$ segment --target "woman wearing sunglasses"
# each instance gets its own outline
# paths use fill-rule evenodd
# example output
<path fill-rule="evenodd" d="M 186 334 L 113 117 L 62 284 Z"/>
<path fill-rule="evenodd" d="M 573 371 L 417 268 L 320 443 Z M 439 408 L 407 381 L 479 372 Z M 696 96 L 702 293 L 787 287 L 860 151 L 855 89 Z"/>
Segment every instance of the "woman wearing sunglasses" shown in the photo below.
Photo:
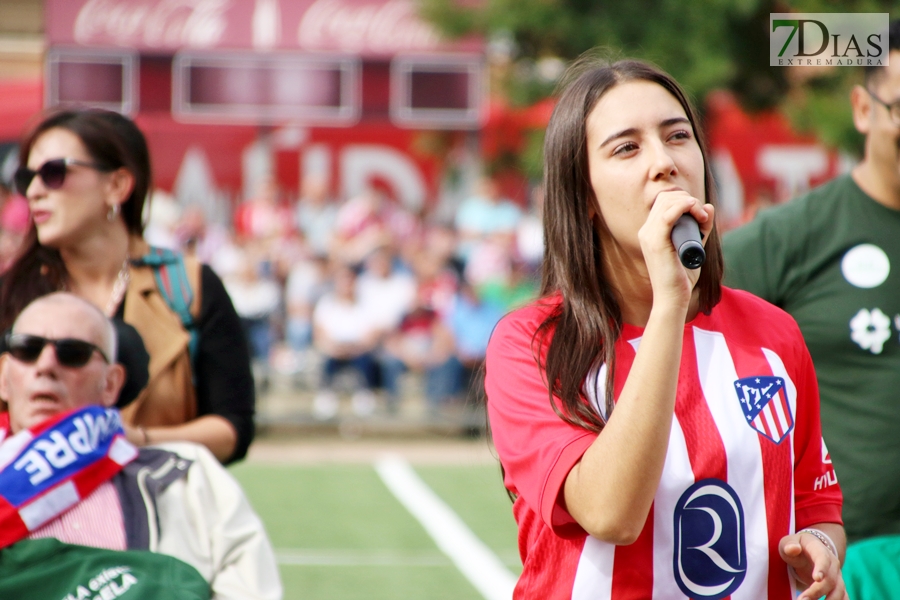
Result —
<path fill-rule="evenodd" d="M 210 268 L 183 256 L 189 315 L 179 315 L 159 287 L 168 283 L 168 273 L 161 279 L 159 263 L 142 237 L 144 204 L 152 183 L 149 153 L 144 136 L 133 122 L 119 113 L 90 109 L 52 111 L 26 135 L 21 145 L 14 185 L 27 198 L 34 222 L 23 251 L 4 276 L 0 292 L 0 328 L 7 329 L 21 309 L 38 296 L 67 289 L 93 303 L 111 317 L 124 321 L 138 331 L 149 356 L 149 382 L 123 412 L 130 440 L 139 445 L 175 440 L 187 440 L 205 444 L 223 463 L 243 458 L 253 436 L 254 391 L 248 352 L 238 318 L 223 285 Z M 87 350 L 61 341 L 55 343 L 59 358 L 75 366 Z M 47 342 L 43 340 L 23 340 L 13 336 L 7 340 L 10 351 L 25 356 Z M 191 333 L 183 325 L 186 320 L 195 323 Z"/>

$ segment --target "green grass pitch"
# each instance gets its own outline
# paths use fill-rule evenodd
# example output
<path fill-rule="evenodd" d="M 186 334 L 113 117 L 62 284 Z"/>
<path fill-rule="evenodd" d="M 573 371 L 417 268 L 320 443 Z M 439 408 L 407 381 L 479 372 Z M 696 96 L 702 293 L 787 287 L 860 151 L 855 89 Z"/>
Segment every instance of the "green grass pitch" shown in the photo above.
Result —
<path fill-rule="evenodd" d="M 244 463 L 231 468 L 263 520 L 277 554 L 286 600 L 383 600 L 416 599 L 478 600 L 482 597 L 438 548 L 421 526 L 386 488 L 371 465 L 268 465 Z M 414 467 L 421 479 L 448 504 L 480 539 L 517 575 L 521 570 L 516 547 L 516 528 L 511 512 L 511 503 L 505 493 L 497 466 L 428 466 Z"/>

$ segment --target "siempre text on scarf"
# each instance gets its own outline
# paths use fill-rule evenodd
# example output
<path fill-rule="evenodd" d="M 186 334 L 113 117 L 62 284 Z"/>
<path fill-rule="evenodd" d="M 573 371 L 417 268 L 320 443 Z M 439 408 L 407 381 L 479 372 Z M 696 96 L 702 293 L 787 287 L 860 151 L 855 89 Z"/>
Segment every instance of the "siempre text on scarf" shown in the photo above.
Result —
<path fill-rule="evenodd" d="M 137 456 L 137 449 L 127 441 L 118 411 L 97 406 L 89 406 L 49 419 L 34 427 L 17 433 L 0 444 L 0 548 L 20 539 L 73 506 L 118 472 L 126 464 Z"/>

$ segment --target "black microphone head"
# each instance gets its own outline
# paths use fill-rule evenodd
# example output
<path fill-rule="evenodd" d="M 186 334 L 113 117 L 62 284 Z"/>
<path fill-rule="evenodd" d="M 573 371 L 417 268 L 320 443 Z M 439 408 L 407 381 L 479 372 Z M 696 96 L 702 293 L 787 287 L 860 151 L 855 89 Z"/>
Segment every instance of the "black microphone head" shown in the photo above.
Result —
<path fill-rule="evenodd" d="M 678 250 L 678 254 L 683 266 L 689 269 L 697 269 L 703 265 L 706 257 L 704 248 L 700 243 L 694 240 L 690 240 L 683 243 Z"/>

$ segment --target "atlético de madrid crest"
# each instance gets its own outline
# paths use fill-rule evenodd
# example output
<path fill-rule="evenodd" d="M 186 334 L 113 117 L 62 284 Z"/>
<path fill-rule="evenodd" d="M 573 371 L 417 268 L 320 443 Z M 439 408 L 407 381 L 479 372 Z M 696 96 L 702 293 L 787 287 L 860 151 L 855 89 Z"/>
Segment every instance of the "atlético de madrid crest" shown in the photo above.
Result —
<path fill-rule="evenodd" d="M 735 381 L 735 389 L 748 425 L 761 434 L 775 443 L 780 444 L 790 432 L 795 424 L 786 395 L 783 378 L 779 377 L 761 375 L 739 379 Z"/>

